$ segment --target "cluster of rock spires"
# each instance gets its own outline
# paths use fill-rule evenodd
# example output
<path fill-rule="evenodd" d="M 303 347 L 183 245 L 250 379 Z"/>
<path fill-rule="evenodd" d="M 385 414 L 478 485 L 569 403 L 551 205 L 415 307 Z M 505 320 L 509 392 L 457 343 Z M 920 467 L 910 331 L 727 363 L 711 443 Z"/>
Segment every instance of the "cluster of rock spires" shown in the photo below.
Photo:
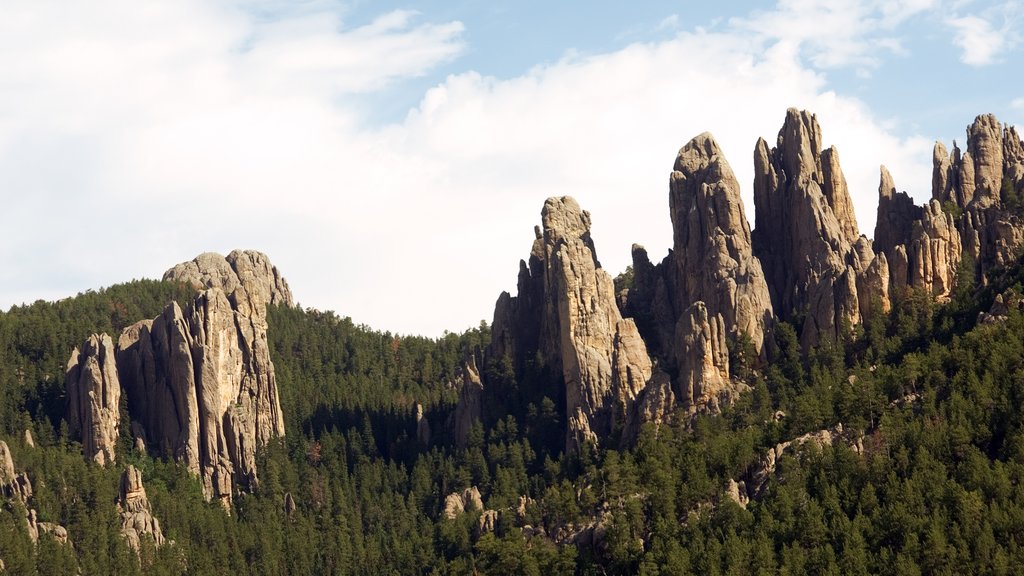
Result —
<path fill-rule="evenodd" d="M 69 431 L 81 440 L 85 456 L 102 464 L 113 463 L 120 425 L 128 425 L 138 448 L 179 460 L 202 479 L 204 495 L 229 505 L 235 484 L 251 490 L 258 481 L 255 452 L 272 438 L 284 435 L 284 425 L 267 337 L 266 305 L 271 304 L 295 305 L 286 282 L 264 254 L 252 251 L 235 251 L 224 257 L 210 252 L 169 270 L 163 280 L 191 283 L 200 293 L 184 310 L 172 301 L 157 318 L 141 321 L 123 330 L 115 346 L 108 334 L 93 335 L 71 355 L 66 374 Z M 120 423 L 119 401 L 122 390 L 126 397 L 130 423 Z"/>
<path fill-rule="evenodd" d="M 773 147 L 760 138 L 754 149 L 755 228 L 751 232 L 740 196 L 740 186 L 714 138 L 705 132 L 681 148 L 670 176 L 669 200 L 674 246 L 660 263 L 652 264 L 644 247 L 633 245 L 633 285 L 623 294 L 615 294 L 611 276 L 601 268 L 590 234 L 590 215 L 569 197 L 547 199 L 528 261 L 520 261 L 517 296 L 502 292 L 496 304 L 490 345 L 484 352 L 485 361 L 507 357 L 518 375 L 532 361 L 562 377 L 565 397 L 566 448 L 572 452 L 588 441 L 602 441 L 617 434 L 628 442 L 643 421 L 661 421 L 680 406 L 688 413 L 715 412 L 745 387 L 730 374 L 728 342 L 749 343 L 756 354 L 765 356 L 775 320 L 801 325 L 800 339 L 805 351 L 825 341 L 840 341 L 873 314 L 889 312 L 894 297 L 909 289 L 923 290 L 939 301 L 948 300 L 965 263 L 973 263 L 973 280 L 985 283 L 992 269 L 1010 263 L 1024 243 L 1024 225 L 1018 212 L 1024 204 L 1024 148 L 1016 131 L 989 115 L 979 116 L 967 131 L 967 152 L 935 145 L 932 201 L 917 207 L 906 193 L 897 191 L 890 173 L 882 166 L 874 242 L 860 233 L 836 148 L 822 149 L 822 132 L 814 114 L 790 108 Z M 490 385 L 473 362 L 467 362 L 454 425 L 457 439 L 464 439 L 474 421 L 484 417 L 481 398 Z"/>

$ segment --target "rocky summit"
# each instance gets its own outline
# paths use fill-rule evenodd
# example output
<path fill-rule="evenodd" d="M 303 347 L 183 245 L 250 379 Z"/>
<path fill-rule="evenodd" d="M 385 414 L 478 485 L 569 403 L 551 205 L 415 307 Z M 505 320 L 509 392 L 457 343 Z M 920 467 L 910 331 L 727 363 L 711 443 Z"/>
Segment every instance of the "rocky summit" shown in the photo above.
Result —
<path fill-rule="evenodd" d="M 594 442 L 623 426 L 634 401 L 652 374 L 651 358 L 633 320 L 623 318 L 617 304 L 612 277 L 601 267 L 590 234 L 591 216 L 572 197 L 548 198 L 541 213 L 542 227 L 537 229 L 529 265 L 521 261 L 518 296 L 502 294 L 495 309 L 492 342 L 486 354 L 494 359 L 508 355 L 513 365 L 521 368 L 536 356 L 542 365 L 562 377 L 564 388 L 567 450 L 574 451 L 587 441 Z"/>
<path fill-rule="evenodd" d="M 102 463 L 113 461 L 113 443 L 117 440 L 120 414 L 117 408 L 121 390 L 126 395 L 130 430 L 137 447 L 179 460 L 201 478 L 205 497 L 229 503 L 236 484 L 250 490 L 257 484 L 256 451 L 275 437 L 284 436 L 284 423 L 267 337 L 266 307 L 270 304 L 294 305 L 287 283 L 265 255 L 251 251 L 234 251 L 226 258 L 209 252 L 172 268 L 163 276 L 167 280 L 189 283 L 201 292 L 184 308 L 171 301 L 160 316 L 135 323 L 121 332 L 115 349 L 108 335 L 94 336 L 72 355 L 67 371 L 70 432 L 81 439 L 86 456 Z"/>
<path fill-rule="evenodd" d="M 545 199 L 531 235 L 525 224 L 516 288 L 497 297 L 492 323 L 435 339 L 380 332 L 330 312 L 297 309 L 286 280 L 260 252 L 205 253 L 169 269 L 160 280 L 138 280 L 54 302 L 12 307 L 0 317 L 0 574 L 415 573 L 471 574 L 688 573 L 1015 574 L 1024 563 L 1024 491 L 1014 489 L 1024 472 L 1021 370 L 1024 358 L 1024 147 L 1016 130 L 990 115 L 977 116 L 960 142 L 934 144 L 931 197 L 916 203 L 884 165 L 879 170 L 874 238 L 860 233 L 852 199 L 875 197 L 876 190 L 850 190 L 837 148 L 823 148 L 823 130 L 814 113 L 790 108 L 776 136 L 754 144 L 752 182 L 740 183 L 714 136 L 700 133 L 680 147 L 666 173 L 668 247 L 632 246 L 632 266 L 615 277 L 602 265 L 592 230 L 593 215 L 568 195 Z M 753 186 L 753 214 L 741 201 L 744 186 Z"/>
<path fill-rule="evenodd" d="M 749 345 L 752 353 L 764 358 L 775 321 L 795 323 L 805 352 L 825 342 L 842 342 L 872 315 L 888 313 L 895 296 L 917 289 L 940 303 L 948 300 L 958 282 L 987 282 L 990 271 L 1011 262 L 1024 243 L 1024 223 L 1018 215 L 1024 193 L 1024 149 L 1014 128 L 1001 126 L 993 116 L 979 116 L 967 130 L 967 150 L 948 153 L 940 142 L 934 147 L 933 199 L 918 207 L 906 193 L 898 191 L 889 170 L 881 166 L 877 223 L 873 241 L 860 233 L 837 149 L 822 149 L 822 130 L 814 114 L 790 108 L 773 146 L 759 138 L 754 150 L 755 228 L 751 231 L 740 196 L 741 186 L 711 133 L 696 136 L 679 151 L 669 179 L 669 210 L 674 242 L 665 259 L 654 265 L 644 247 L 633 245 L 632 281 L 621 294 L 612 294 L 611 277 L 601 268 L 590 232 L 590 215 L 571 198 L 550 198 L 544 204 L 529 261 L 521 261 L 517 295 L 501 294 L 496 305 L 488 363 L 505 357 L 517 377 L 535 367 L 534 358 L 560 377 L 565 395 L 566 447 L 572 449 L 619 434 L 627 442 L 643 421 L 663 422 L 677 405 L 687 414 L 716 413 L 746 387 L 730 368 L 730 353 Z M 465 384 L 456 412 L 460 438 L 468 433 L 469 422 L 488 418 L 479 397 L 494 384 L 467 364 Z"/>

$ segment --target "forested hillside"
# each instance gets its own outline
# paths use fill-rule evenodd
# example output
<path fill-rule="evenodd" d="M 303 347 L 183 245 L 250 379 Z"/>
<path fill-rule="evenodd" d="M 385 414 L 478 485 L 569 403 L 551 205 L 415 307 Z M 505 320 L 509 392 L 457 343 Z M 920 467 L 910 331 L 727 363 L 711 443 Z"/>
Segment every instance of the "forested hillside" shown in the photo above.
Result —
<path fill-rule="evenodd" d="M 0 556 L 10 574 L 182 574 L 550 573 L 1011 574 L 1024 564 L 1024 490 L 1024 437 L 1020 407 L 1024 401 L 1024 316 L 1013 306 L 1004 320 L 975 326 L 975 320 L 1006 287 L 1021 288 L 1019 266 L 982 291 L 965 288 L 944 308 L 912 290 L 902 296 L 890 315 L 872 318 L 856 338 L 801 358 L 794 328 L 784 324 L 775 331 L 777 354 L 769 364 L 753 361 L 736 368 L 753 389 L 719 416 L 701 416 L 692 424 L 646 425 L 634 449 L 599 448 L 570 457 L 552 449 L 543 419 L 558 420 L 557 410 L 533 408 L 474 430 L 465 448 L 457 449 L 445 433 L 445 422 L 453 410 L 459 361 L 488 341 L 487 326 L 435 341 L 377 332 L 326 312 L 274 306 L 268 317 L 288 435 L 260 455 L 261 482 L 254 494 L 239 497 L 230 513 L 204 500 L 197 481 L 175 464 L 136 453 L 125 436 L 119 456 L 142 469 L 153 510 L 173 544 L 157 549 L 144 541 L 140 563 L 122 541 L 114 506 L 119 470 L 87 463 L 62 424 L 62 365 L 71 348 L 94 329 L 120 329 L 132 318 L 155 314 L 165 299 L 189 297 L 189 287 L 142 280 L 59 302 L 17 307 L 1 315 L 3 439 L 10 445 L 16 468 L 31 476 L 38 516 L 67 526 L 71 546 L 43 537 L 33 546 L 14 504 L 0 509 Z M 742 505 L 729 496 L 730 479 L 754 484 L 750 472 L 777 443 L 843 424 L 831 446 L 806 443 L 803 450 L 784 451 L 756 497 Z M 480 509 L 445 518 L 446 495 L 477 486 L 487 509 L 498 511 L 494 525 L 480 530 Z M 427 445 L 417 438 L 416 403 L 421 405 L 433 432 Z M 35 448 L 25 445 L 25 429 L 32 433 Z"/>
<path fill-rule="evenodd" d="M 756 224 L 751 232 L 735 176 L 711 134 L 702 134 L 680 149 L 670 179 L 671 251 L 657 264 L 635 245 L 632 267 L 615 279 L 599 264 L 588 212 L 569 196 L 547 199 L 514 295 L 500 294 L 491 324 L 433 339 L 377 331 L 334 313 L 298 308 L 282 273 L 260 252 L 204 253 L 167 271 L 163 281 L 135 281 L 56 302 L 39 302 L 0 313 L 0 574 L 302 574 L 1020 574 L 1024 568 L 1024 239 L 1024 141 L 988 114 L 968 127 L 967 152 L 935 145 L 932 200 L 920 207 L 881 170 L 875 240 L 860 234 L 835 148 L 823 149 L 816 116 L 790 108 L 775 147 L 760 139 L 754 149 Z"/>

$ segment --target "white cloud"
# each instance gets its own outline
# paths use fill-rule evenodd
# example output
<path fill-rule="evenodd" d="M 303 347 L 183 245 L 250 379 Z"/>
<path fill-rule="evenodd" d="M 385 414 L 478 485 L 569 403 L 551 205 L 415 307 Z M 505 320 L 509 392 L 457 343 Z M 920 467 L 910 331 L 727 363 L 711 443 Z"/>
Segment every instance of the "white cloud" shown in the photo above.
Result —
<path fill-rule="evenodd" d="M 966 16 L 947 19 L 947 24 L 954 29 L 953 43 L 962 49 L 961 61 L 972 66 L 980 66 L 991 64 L 1004 46 L 1005 42 L 1003 34 L 993 29 L 991 23 L 986 19 L 976 16 Z"/>
<path fill-rule="evenodd" d="M 789 105 L 817 111 L 827 144 L 838 145 L 863 232 L 872 233 L 879 164 L 885 162 L 899 182 L 924 199 L 930 177 L 930 143 L 894 138 L 860 102 L 829 92 L 823 76 L 803 66 L 798 55 L 809 40 L 824 57 L 825 37 L 768 38 L 748 35 L 745 26 L 716 33 L 690 32 L 660 43 L 632 45 L 613 53 L 566 59 L 504 81 L 469 72 L 451 76 L 428 92 L 404 120 L 380 128 L 363 125 L 353 94 L 373 94 L 396 80 L 424 73 L 463 50 L 460 23 L 419 23 L 429 16 L 393 11 L 360 28 L 345 28 L 336 14 L 315 3 L 294 14 L 283 4 L 266 4 L 274 19 L 204 2 L 52 5 L 36 0 L 5 8 L 0 33 L 0 184 L 6 198 L 1 246 L 0 303 L 49 297 L 141 276 L 156 277 L 169 266 L 203 251 L 250 247 L 266 251 L 289 279 L 299 301 L 387 329 L 437 334 L 445 328 L 459 330 L 491 315 L 499 291 L 514 289 L 518 259 L 527 255 L 544 197 L 571 193 L 593 214 L 595 243 L 602 262 L 613 274 L 628 265 L 630 244 L 639 241 L 657 258 L 671 245 L 666 188 L 675 153 L 689 138 L 708 129 L 716 135 L 740 180 L 751 221 L 752 148 L 759 135 L 773 142 Z M 848 62 L 871 57 L 869 52 L 847 48 Z M 855 40 L 838 38 L 840 52 Z"/>
<path fill-rule="evenodd" d="M 913 0 L 901 2 L 878 0 L 781 0 L 772 9 L 756 11 L 747 17 L 734 19 L 731 24 L 741 30 L 747 31 L 764 40 L 786 42 L 798 47 L 800 53 L 815 67 L 824 69 L 854 66 L 863 74 L 879 65 L 881 55 L 889 52 L 900 54 L 905 52 L 898 37 L 893 36 L 895 28 L 910 18 L 935 8 L 936 0 Z"/>
<path fill-rule="evenodd" d="M 1021 9 L 1020 0 L 1010 0 L 1005 2 L 989 6 L 975 13 L 962 16 L 954 13 L 944 21 L 952 29 L 953 35 L 952 42 L 962 50 L 960 61 L 972 66 L 985 66 L 998 62 L 1006 52 L 1016 47 L 1020 41 L 1019 25 Z"/>
<path fill-rule="evenodd" d="M 1011 107 L 1017 110 L 1024 110 L 1024 97 L 1019 97 L 1014 99 L 1011 103 Z"/>

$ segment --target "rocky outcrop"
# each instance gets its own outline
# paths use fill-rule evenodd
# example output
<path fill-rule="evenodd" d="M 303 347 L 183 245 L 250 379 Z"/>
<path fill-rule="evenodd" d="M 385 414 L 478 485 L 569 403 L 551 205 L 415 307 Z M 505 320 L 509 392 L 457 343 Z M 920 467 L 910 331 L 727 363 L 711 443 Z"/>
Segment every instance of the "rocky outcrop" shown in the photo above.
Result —
<path fill-rule="evenodd" d="M 443 511 L 443 516 L 448 519 L 453 519 L 465 512 L 473 510 L 477 510 L 484 511 L 484 507 L 479 490 L 475 485 L 460 492 L 454 492 L 446 496 Z"/>
<path fill-rule="evenodd" d="M 690 411 L 717 411 L 720 401 L 732 397 L 722 391 L 734 389 L 729 374 L 726 340 L 748 338 L 758 353 L 762 351 L 765 335 L 772 318 L 772 304 L 761 263 L 753 254 L 751 233 L 741 200 L 739 183 L 713 136 L 707 133 L 694 138 L 679 151 L 670 176 L 670 213 L 673 229 L 673 248 L 660 264 L 652 265 L 644 247 L 633 245 L 633 285 L 625 295 L 624 314 L 634 319 L 650 350 L 675 377 L 672 397 Z M 645 395 L 638 419 L 661 419 L 666 412 L 664 408 L 665 393 L 653 390 Z M 840 173 L 833 173 L 836 181 L 845 184 Z"/>
<path fill-rule="evenodd" d="M 474 356 L 470 356 L 461 369 L 461 385 L 459 391 L 459 399 L 452 417 L 452 423 L 449 428 L 454 431 L 456 445 L 461 448 L 465 447 L 474 423 L 482 421 L 482 407 L 484 387 Z"/>
<path fill-rule="evenodd" d="M 119 339 L 118 354 L 122 380 L 128 395 L 129 411 L 145 433 L 144 444 L 184 462 L 192 472 L 202 475 L 205 496 L 229 503 L 234 483 L 252 489 L 257 481 L 255 451 L 285 432 L 266 333 L 265 310 L 250 316 L 235 308 L 221 288 L 210 288 L 201 293 L 184 312 L 176 303 L 170 304 L 158 318 L 128 327 Z"/>
<path fill-rule="evenodd" d="M 156 319 L 141 321 L 125 329 L 117 341 L 117 369 L 126 394 L 135 446 L 179 460 L 202 479 L 205 496 L 229 504 L 235 484 L 251 490 L 258 481 L 254 454 L 274 437 L 284 436 L 284 425 L 267 337 L 266 305 L 271 304 L 293 305 L 291 295 L 283 278 L 264 255 L 257 252 L 235 251 L 226 258 L 207 253 L 169 270 L 164 279 L 189 282 L 204 289 L 184 310 L 172 301 Z"/>
<path fill-rule="evenodd" d="M 155 546 L 161 546 L 166 542 L 158 520 L 152 514 L 147 496 L 143 485 L 141 472 L 130 464 L 122 474 L 119 486 L 119 492 L 116 504 L 120 516 L 121 534 L 127 540 L 129 547 L 138 553 L 141 547 L 141 539 L 145 537 L 152 538 Z"/>
<path fill-rule="evenodd" d="M 837 424 L 835 427 L 805 434 L 794 439 L 777 444 L 774 448 L 767 450 L 750 468 L 747 472 L 747 480 L 736 485 L 737 492 L 736 499 L 738 503 L 761 498 L 770 480 L 775 474 L 778 461 L 784 456 L 794 456 L 803 448 L 812 446 L 820 450 L 831 446 L 837 442 L 844 442 L 851 446 L 859 453 L 861 449 L 859 439 L 855 440 L 846 432 L 841 424 Z M 743 490 L 739 490 L 741 483 Z"/>
<path fill-rule="evenodd" d="M 415 406 L 415 412 L 416 432 L 417 442 L 421 447 L 425 447 L 429 446 L 431 439 L 431 429 L 429 421 L 424 413 L 423 406 L 418 403 Z"/>
<path fill-rule="evenodd" d="M 1020 217 L 1024 193 L 1024 147 L 1014 127 L 1002 127 L 993 115 L 980 115 L 967 130 L 967 150 L 963 152 L 954 144 L 950 153 L 942 143 L 936 143 L 933 152 L 932 200 L 922 208 L 913 206 L 904 195 L 894 202 L 893 196 L 880 189 L 879 219 L 876 228 L 876 249 L 886 253 L 891 267 L 890 279 L 893 290 L 907 287 L 924 290 L 941 302 L 948 299 L 960 275 L 969 274 L 964 278 L 986 284 L 991 270 L 1013 263 L 1024 246 L 1024 220 Z M 894 190 L 887 172 L 883 168 L 882 187 Z"/>
<path fill-rule="evenodd" d="M 1024 297 L 1021 297 L 1014 289 L 1010 288 L 1000 294 L 997 294 L 990 308 L 987 312 L 983 311 L 979 312 L 977 322 L 980 324 L 994 324 L 1006 321 L 1011 311 L 1015 310 L 1019 311 L 1024 310 Z"/>
<path fill-rule="evenodd" d="M 752 234 L 754 251 L 763 265 L 775 313 L 783 320 L 804 319 L 801 343 L 807 349 L 826 339 L 835 340 L 845 338 L 846 331 L 862 321 L 863 300 L 888 300 L 887 288 L 880 293 L 868 293 L 879 286 L 878 278 L 888 275 L 888 260 L 875 262 L 876 256 L 868 241 L 859 236 L 852 204 L 835 148 L 821 151 L 821 130 L 815 116 L 805 111 L 789 109 L 775 147 L 770 148 L 764 140 L 759 140 L 754 151 L 755 175 L 754 189 L 755 211 L 755 228 Z"/>
<path fill-rule="evenodd" d="M 105 334 L 93 334 L 83 345 L 81 351 L 76 348 L 72 353 L 65 372 L 65 381 L 67 400 L 67 417 L 69 432 L 73 437 L 81 440 L 85 457 L 102 465 L 115 462 L 120 420 L 120 403 L 121 389 L 117 371 L 115 349 L 110 337 Z"/>
<path fill-rule="evenodd" d="M 668 421 L 676 406 L 676 398 L 673 391 L 671 379 L 667 373 L 659 369 L 655 369 L 651 379 L 638 396 L 628 416 L 621 443 L 625 447 L 634 444 L 639 435 L 641 427 L 644 423 L 652 423 L 658 426 Z"/>
<path fill-rule="evenodd" d="M 542 211 L 542 228 L 536 229 L 529 265 L 521 261 L 517 297 L 502 293 L 496 306 L 488 357 L 495 360 L 508 359 L 516 373 L 521 374 L 526 363 L 540 361 L 540 368 L 561 376 L 566 398 L 566 449 L 572 451 L 587 442 L 597 442 L 623 427 L 634 399 L 652 375 L 651 361 L 634 321 L 623 318 L 618 308 L 611 276 L 600 266 L 590 234 L 590 216 L 572 197 L 548 198 Z"/>
<path fill-rule="evenodd" d="M 720 405 L 730 405 L 740 390 L 741 385 L 730 379 L 725 324 L 721 315 L 710 315 L 704 302 L 695 302 L 681 318 L 677 332 L 680 340 L 677 348 L 683 354 L 678 363 L 680 371 L 676 393 L 692 413 L 698 412 L 715 413 L 720 412 Z"/>
<path fill-rule="evenodd" d="M 750 338 L 759 353 L 762 348 L 764 333 L 772 315 L 772 306 L 761 263 L 753 256 L 750 231 L 740 195 L 740 186 L 714 138 L 707 132 L 693 139 L 679 151 L 670 180 L 670 212 L 674 234 L 673 249 L 671 256 L 673 279 L 672 302 L 679 318 L 685 318 L 687 309 L 696 302 L 702 302 L 712 317 L 721 317 L 726 335 L 733 337 L 743 334 Z M 845 182 L 837 168 L 831 175 L 845 191 Z M 678 353 L 687 354 L 685 350 L 674 348 Z"/>
<path fill-rule="evenodd" d="M 294 301 L 287 282 L 265 254 L 251 250 L 234 250 L 226 257 L 216 253 L 205 253 L 188 262 L 178 264 L 164 273 L 163 280 L 187 283 L 200 290 L 212 288 L 218 288 L 226 294 L 236 309 L 248 316 L 263 315 L 267 305 L 294 306 Z"/>

